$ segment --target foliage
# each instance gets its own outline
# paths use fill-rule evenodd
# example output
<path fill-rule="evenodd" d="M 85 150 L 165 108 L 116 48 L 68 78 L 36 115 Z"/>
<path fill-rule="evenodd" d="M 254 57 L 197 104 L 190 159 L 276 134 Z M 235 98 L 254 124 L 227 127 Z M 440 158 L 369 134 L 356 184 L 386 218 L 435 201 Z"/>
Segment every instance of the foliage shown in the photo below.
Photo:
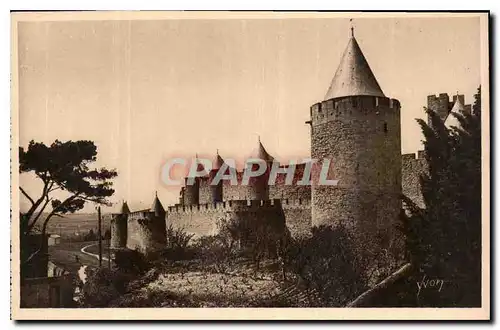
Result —
<path fill-rule="evenodd" d="M 188 246 L 195 234 L 189 234 L 182 228 L 175 228 L 170 224 L 166 229 L 166 245 L 165 249 L 161 253 L 162 257 L 171 260 L 176 260 L 189 259 L 189 253 L 191 252 Z"/>
<path fill-rule="evenodd" d="M 152 267 L 151 265 L 144 255 L 139 252 L 134 250 L 125 249 L 115 251 L 114 257 L 113 261 L 117 269 L 121 272 L 132 274 L 143 274 Z"/>
<path fill-rule="evenodd" d="M 308 290 L 318 292 L 321 298 L 329 306 L 341 306 L 361 293 L 367 288 L 367 280 L 364 273 L 365 267 L 362 257 L 356 251 L 354 239 L 346 229 L 341 225 L 333 228 L 328 226 L 313 227 L 312 236 L 295 242 L 288 247 L 286 260 L 289 268 L 299 277 L 300 281 Z"/>
<path fill-rule="evenodd" d="M 194 244 L 193 249 L 195 252 L 195 257 L 201 261 L 203 268 L 207 270 L 211 269 L 215 272 L 224 273 L 229 269 L 237 257 L 237 252 L 233 247 L 232 240 L 223 234 L 216 235 L 200 237 Z"/>
<path fill-rule="evenodd" d="M 226 244 L 225 248 L 230 250 L 237 249 L 241 251 L 245 256 L 250 257 L 258 270 L 262 259 L 268 257 L 272 258 L 276 257 L 277 249 L 281 240 L 289 234 L 287 231 L 284 221 L 285 217 L 282 210 L 275 213 L 270 212 L 264 217 L 253 219 L 240 218 L 232 216 L 218 219 L 218 224 L 220 241 Z"/>
<path fill-rule="evenodd" d="M 473 108 L 475 113 L 452 114 L 458 119 L 461 127 L 447 128 L 436 113 L 427 109 L 430 120 L 429 125 L 422 120 L 418 120 L 425 137 L 424 143 L 429 173 L 421 176 L 422 193 L 426 209 L 420 209 L 406 198 L 404 202 L 412 215 L 405 219 L 403 230 L 407 237 L 407 247 L 412 260 L 427 277 L 441 279 L 448 283 L 441 292 L 435 292 L 434 296 L 423 297 L 420 303 L 424 306 L 433 306 L 438 301 L 440 306 L 479 306 L 481 296 L 481 135 L 480 87 Z"/>
<path fill-rule="evenodd" d="M 84 241 L 93 241 L 98 239 L 98 235 L 92 230 L 94 229 L 90 229 L 88 233 L 84 236 Z"/>
<path fill-rule="evenodd" d="M 173 249 L 186 249 L 186 248 L 191 240 L 195 234 L 189 234 L 181 228 L 175 228 L 170 224 L 166 229 L 166 247 Z"/>
<path fill-rule="evenodd" d="M 110 180 L 117 176 L 117 172 L 103 168 L 91 170 L 90 165 L 96 161 L 97 149 L 93 141 L 72 141 L 62 142 L 57 140 L 49 146 L 42 143 L 30 141 L 27 149 L 20 147 L 19 152 L 20 173 L 33 173 L 43 184 L 42 192 L 38 198 L 33 198 L 23 188 L 19 187 L 22 194 L 31 204 L 29 210 L 20 217 L 20 223 L 21 235 L 27 235 L 31 233 L 49 203 L 52 209 L 44 219 L 41 228 L 42 235 L 46 233 L 48 223 L 53 216 L 61 216 L 67 213 L 73 213 L 83 208 L 86 202 L 101 204 L 108 204 L 107 198 L 115 193 Z M 65 192 L 66 198 L 62 200 L 58 199 L 53 194 L 57 191 Z M 27 262 L 40 251 L 42 246 L 39 250 L 22 262 Z"/>
<path fill-rule="evenodd" d="M 131 280 L 131 276 L 118 270 L 112 270 L 108 268 L 102 268 L 94 269 L 86 268 L 87 278 L 82 290 L 82 300 L 83 307 L 107 307 L 110 302 L 125 293 L 128 282 Z"/>

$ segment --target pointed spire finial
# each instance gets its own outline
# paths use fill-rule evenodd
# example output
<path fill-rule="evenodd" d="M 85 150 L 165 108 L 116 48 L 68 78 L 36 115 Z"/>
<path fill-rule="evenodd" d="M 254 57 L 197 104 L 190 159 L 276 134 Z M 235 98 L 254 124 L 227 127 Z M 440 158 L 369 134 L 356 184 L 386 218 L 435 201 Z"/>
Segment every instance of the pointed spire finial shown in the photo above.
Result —
<path fill-rule="evenodd" d="M 258 141 L 260 144 L 261 141 L 259 133 L 258 136 Z"/>
<path fill-rule="evenodd" d="M 351 37 L 354 37 L 354 27 L 352 21 L 353 23 L 353 19 L 351 18 L 350 20 L 351 26 L 350 30 L 351 28 Z"/>
<path fill-rule="evenodd" d="M 354 26 L 351 26 L 352 37 L 350 37 L 339 64 L 325 96 L 324 100 L 348 96 L 374 96 L 385 97 L 368 63 L 361 50 L 357 41 L 354 36 Z"/>
<path fill-rule="evenodd" d="M 157 190 L 155 190 L 155 197 L 157 198 L 158 197 Z"/>
<path fill-rule="evenodd" d="M 219 155 L 219 149 L 217 147 L 216 151 L 216 154 Z"/>

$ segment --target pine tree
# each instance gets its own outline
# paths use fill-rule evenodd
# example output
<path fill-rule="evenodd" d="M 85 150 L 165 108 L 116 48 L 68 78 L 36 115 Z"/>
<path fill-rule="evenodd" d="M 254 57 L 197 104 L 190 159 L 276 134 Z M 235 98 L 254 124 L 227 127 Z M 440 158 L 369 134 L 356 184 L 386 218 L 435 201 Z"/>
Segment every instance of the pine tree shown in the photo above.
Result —
<path fill-rule="evenodd" d="M 417 120 L 421 127 L 425 138 L 424 143 L 428 172 L 421 176 L 422 193 L 426 209 L 419 209 L 406 198 L 405 203 L 412 214 L 412 218 L 407 218 L 403 228 L 408 240 L 407 245 L 413 262 L 427 278 L 441 279 L 446 281 L 442 291 L 427 296 L 423 304 L 427 306 L 479 306 L 481 295 L 481 112 L 480 87 L 476 95 L 472 113 L 454 114 L 460 123 L 460 127 L 447 128 L 437 114 L 428 109 L 429 125 L 422 120 Z"/>

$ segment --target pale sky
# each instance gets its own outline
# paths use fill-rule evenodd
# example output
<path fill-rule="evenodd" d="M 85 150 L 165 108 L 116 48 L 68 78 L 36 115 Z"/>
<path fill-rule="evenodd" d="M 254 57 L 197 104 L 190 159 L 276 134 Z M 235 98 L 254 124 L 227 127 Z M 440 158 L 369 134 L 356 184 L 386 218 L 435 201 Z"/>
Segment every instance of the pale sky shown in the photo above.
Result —
<path fill-rule="evenodd" d="M 31 139 L 49 144 L 55 140 L 94 140 L 98 147 L 98 165 L 117 169 L 119 176 L 115 181 L 116 192 L 113 201 L 127 200 L 132 210 L 149 206 L 156 190 L 164 206 L 176 203 L 179 189 L 168 189 L 160 183 L 160 169 L 166 159 L 173 156 L 214 155 L 218 147 L 221 157 L 242 158 L 256 147 L 258 134 L 270 154 L 280 160 L 310 156 L 309 107 L 324 98 L 350 34 L 350 21 L 345 18 L 318 18 L 310 19 L 182 20 L 128 21 L 19 22 L 19 80 L 20 146 L 26 146 Z M 478 16 L 462 18 L 359 18 L 354 20 L 355 36 L 385 95 L 401 101 L 402 153 L 415 152 L 421 147 L 422 136 L 414 118 L 423 117 L 427 95 L 443 92 L 464 94 L 469 105 L 480 82 L 480 26 Z M 39 187 L 31 177 L 21 176 L 20 184 L 35 195 Z"/>

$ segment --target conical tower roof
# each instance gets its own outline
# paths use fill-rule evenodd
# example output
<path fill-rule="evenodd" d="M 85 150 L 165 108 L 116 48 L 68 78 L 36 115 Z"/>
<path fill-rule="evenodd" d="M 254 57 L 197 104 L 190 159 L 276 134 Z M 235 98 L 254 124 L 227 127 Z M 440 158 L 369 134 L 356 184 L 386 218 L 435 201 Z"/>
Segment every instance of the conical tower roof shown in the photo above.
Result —
<path fill-rule="evenodd" d="M 220 169 L 224 163 L 224 161 L 222 157 L 219 154 L 218 149 L 216 155 L 213 165 L 213 169 L 216 170 Z"/>
<path fill-rule="evenodd" d="M 274 159 L 266 150 L 262 144 L 259 137 L 257 146 L 253 151 L 250 156 L 252 158 L 261 159 L 266 161 L 267 162 L 272 162 L 275 160 Z"/>
<path fill-rule="evenodd" d="M 129 214 L 130 212 L 130 210 L 126 201 L 124 201 L 122 205 L 120 210 L 120 214 Z"/>
<path fill-rule="evenodd" d="M 164 214 L 165 214 L 165 210 L 162 205 L 159 199 L 158 200 L 157 192 L 155 195 L 155 198 L 151 207 L 150 211 L 155 213 L 156 216 L 160 216 Z"/>
<path fill-rule="evenodd" d="M 455 127 L 460 128 L 461 126 L 460 122 L 458 120 L 453 114 L 463 114 L 465 107 L 461 100 L 457 97 L 456 101 L 447 117 L 445 121 L 445 126 L 448 128 Z"/>
<path fill-rule="evenodd" d="M 208 175 L 208 174 L 205 168 L 202 163 L 198 161 L 199 157 L 198 158 L 198 154 L 195 154 L 195 156 L 193 160 L 193 162 L 197 164 L 197 172 L 200 173 L 201 176 L 205 176 Z M 189 174 L 188 175 L 189 177 Z"/>
<path fill-rule="evenodd" d="M 343 54 L 339 65 L 324 99 L 326 100 L 347 96 L 356 96 L 363 95 L 385 97 L 375 77 L 352 32 L 351 37 Z"/>

